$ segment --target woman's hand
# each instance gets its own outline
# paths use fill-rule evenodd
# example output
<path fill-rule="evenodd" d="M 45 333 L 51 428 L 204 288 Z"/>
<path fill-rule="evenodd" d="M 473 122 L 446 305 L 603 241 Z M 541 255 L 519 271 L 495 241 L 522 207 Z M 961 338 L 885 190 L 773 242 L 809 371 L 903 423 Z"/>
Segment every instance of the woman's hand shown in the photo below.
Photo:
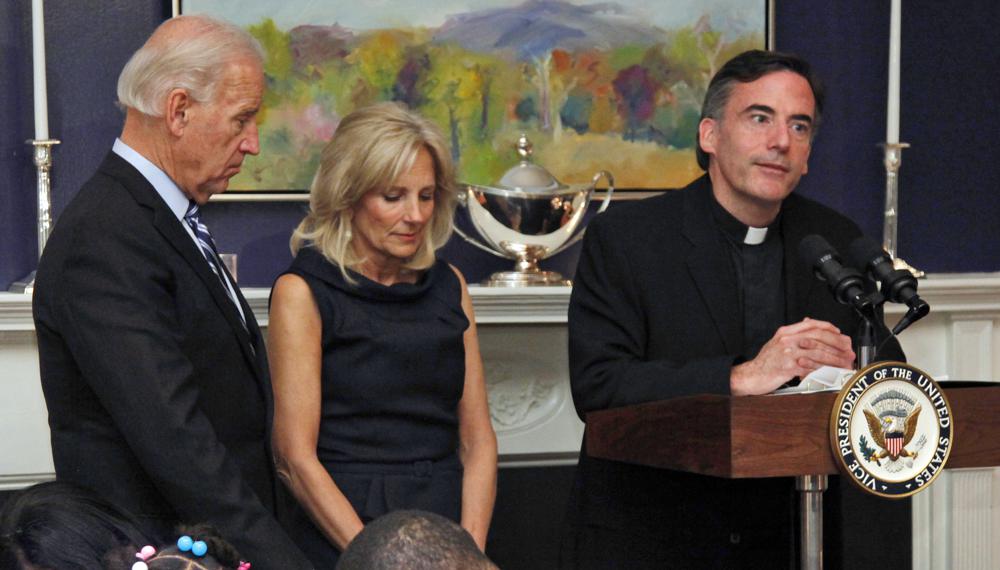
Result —
<path fill-rule="evenodd" d="M 322 325 L 319 311 L 308 284 L 298 275 L 286 274 L 278 279 L 272 291 L 268 336 L 268 351 L 274 400 L 274 420 L 272 440 L 278 475 L 328 540 L 341 551 L 363 529 L 363 523 L 318 458 L 316 453 L 321 413 L 321 343 Z"/>
<path fill-rule="evenodd" d="M 473 537 L 480 549 L 484 550 L 496 495 L 497 463 L 497 443 L 490 417 L 482 361 L 480 353 L 472 304 L 464 278 L 458 270 L 452 267 L 461 282 L 462 292 L 462 306 L 470 324 L 464 335 L 465 359 L 466 369 L 463 395 L 458 408 L 460 439 L 460 456 L 463 466 L 462 501 L 461 524 Z"/>

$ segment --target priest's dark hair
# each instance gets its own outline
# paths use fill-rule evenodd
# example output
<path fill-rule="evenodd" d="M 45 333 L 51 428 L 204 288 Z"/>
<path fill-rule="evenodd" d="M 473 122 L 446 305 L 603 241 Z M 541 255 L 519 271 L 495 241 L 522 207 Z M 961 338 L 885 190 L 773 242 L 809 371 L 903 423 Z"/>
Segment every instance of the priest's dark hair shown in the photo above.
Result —
<path fill-rule="evenodd" d="M 812 137 L 817 133 L 820 123 L 825 96 L 823 88 L 818 78 L 813 72 L 809 63 L 797 55 L 775 51 L 749 50 L 736 56 L 723 65 L 711 80 L 706 92 L 700 119 L 710 118 L 719 120 L 737 82 L 744 83 L 753 82 L 768 74 L 783 71 L 790 71 L 799 75 L 806 79 L 810 86 L 815 100 L 815 108 L 812 129 Z M 696 132 L 696 154 L 698 165 L 704 170 L 708 170 L 709 156 L 702 149 Z"/>

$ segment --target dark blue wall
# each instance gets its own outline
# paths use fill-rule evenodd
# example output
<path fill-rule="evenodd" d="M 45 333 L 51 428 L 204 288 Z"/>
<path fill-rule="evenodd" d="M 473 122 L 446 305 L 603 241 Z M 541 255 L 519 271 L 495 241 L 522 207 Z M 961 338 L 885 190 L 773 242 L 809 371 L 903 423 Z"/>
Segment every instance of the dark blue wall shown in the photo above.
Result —
<path fill-rule="evenodd" d="M 50 136 L 63 142 L 54 149 L 52 201 L 54 215 L 58 215 L 83 183 L 89 178 L 121 130 L 123 115 L 114 105 L 117 77 L 128 58 L 168 14 L 168 2 L 149 0 L 108 0 L 81 2 L 77 0 L 45 0 L 46 49 Z M 4 0 L 0 5 L 0 52 L 6 74 L 0 82 L 0 111 L 5 120 L 0 121 L 0 145 L 3 151 L 0 168 L 0 291 L 35 267 L 37 258 L 35 174 L 30 149 L 23 141 L 34 138 L 30 0 Z"/>
<path fill-rule="evenodd" d="M 901 198 L 902 216 L 900 238 L 905 251 L 914 251 L 914 259 L 928 259 L 926 265 L 940 271 L 1000 270 L 1000 159 L 996 147 L 1000 126 L 997 104 L 1000 99 L 1000 3 L 979 0 L 959 3 L 920 2 L 920 17 L 909 17 L 904 13 L 903 24 L 908 39 L 918 46 L 921 58 L 903 57 L 901 72 L 907 83 L 904 102 L 911 118 L 900 126 L 902 139 L 913 144 L 901 176 L 901 185 L 915 189 Z"/>
<path fill-rule="evenodd" d="M 934 272 L 1000 271 L 1000 223 L 1000 165 L 994 145 L 1000 122 L 996 108 L 1000 87 L 996 72 L 1000 58 L 1000 3 L 978 1 L 958 3 L 904 2 L 902 12 L 901 103 L 900 140 L 913 146 L 904 151 L 900 180 L 899 254 L 913 265 Z M 800 191 L 845 213 L 858 222 L 867 233 L 881 242 L 885 176 L 881 150 L 874 145 L 885 140 L 889 12 L 889 1 L 810 2 L 803 0 L 777 0 L 777 48 L 799 53 L 814 64 L 828 88 L 828 111 Z"/>
<path fill-rule="evenodd" d="M 21 277 L 34 266 L 36 255 L 34 182 L 31 151 L 24 141 L 32 137 L 33 123 L 31 107 L 30 6 L 27 1 L 0 5 L 0 68 L 3 74 L 0 84 L 0 290 L 4 290 L 10 282 Z"/>
<path fill-rule="evenodd" d="M 997 99 L 998 8 L 991 2 L 976 2 L 953 6 L 911 2 L 904 5 L 903 24 L 901 138 L 914 146 L 905 152 L 901 177 L 900 254 L 914 265 L 933 272 L 999 271 L 1000 259 L 993 251 L 1000 240 L 998 197 L 1000 166 L 987 139 L 1000 131 L 994 103 Z M 828 88 L 828 107 L 809 167 L 799 191 L 828 204 L 854 218 L 866 232 L 880 240 L 885 177 L 877 143 L 884 140 L 889 3 L 854 0 L 821 3 L 804 0 L 777 0 L 776 31 L 778 48 L 799 53 L 813 62 Z M 99 2 L 46 0 L 50 133 L 64 142 L 55 152 L 53 200 L 57 216 L 102 158 L 121 128 L 121 115 L 113 104 L 116 78 L 124 62 L 168 12 L 168 3 L 161 0 L 106 0 Z M 25 139 L 32 138 L 30 0 L 0 1 L 0 58 L 6 71 L 0 89 L 0 289 L 32 269 L 35 261 L 34 173 Z M 288 260 L 287 237 L 301 215 L 303 203 L 213 203 L 205 215 L 223 251 L 240 253 L 240 283 L 251 286 L 268 285 Z M 444 253 L 474 281 L 507 264 L 461 243 L 447 245 Z M 550 267 L 571 273 L 577 252 L 571 250 L 547 262 Z"/>

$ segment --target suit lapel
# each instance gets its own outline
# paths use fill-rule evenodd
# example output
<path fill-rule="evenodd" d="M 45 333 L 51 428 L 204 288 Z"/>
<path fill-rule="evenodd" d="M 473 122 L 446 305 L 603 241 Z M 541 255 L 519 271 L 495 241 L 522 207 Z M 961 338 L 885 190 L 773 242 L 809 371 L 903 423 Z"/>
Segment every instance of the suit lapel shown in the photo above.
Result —
<path fill-rule="evenodd" d="M 794 323 L 802 320 L 806 315 L 806 309 L 809 305 L 808 300 L 820 283 L 811 268 L 801 261 L 798 249 L 799 244 L 805 236 L 810 233 L 810 220 L 803 219 L 796 211 L 798 197 L 792 194 L 783 202 L 782 226 L 783 232 L 784 254 L 785 303 L 786 319 L 788 323 Z"/>
<path fill-rule="evenodd" d="M 743 350 L 743 332 L 740 325 L 736 278 L 731 261 L 719 237 L 711 211 L 712 192 L 707 174 L 694 183 L 685 191 L 683 227 L 683 233 L 691 246 L 686 259 L 687 269 L 716 327 L 728 353 L 737 354 Z"/>
<path fill-rule="evenodd" d="M 248 332 L 254 317 L 238 288 L 234 288 L 247 318 L 247 327 L 245 327 L 237 309 L 233 304 L 219 279 L 211 269 L 207 262 L 193 241 L 150 183 L 130 164 L 112 151 L 105 160 L 101 168 L 109 175 L 122 180 L 123 185 L 138 203 L 151 209 L 153 214 L 153 225 L 171 247 L 177 251 L 203 283 L 215 303 L 237 336 L 245 358 L 249 361 L 259 383 L 263 384 L 265 376 L 261 364 L 256 355 L 255 340 L 250 337 L 251 331 L 259 339 L 259 330 L 254 322 L 253 328 Z"/>

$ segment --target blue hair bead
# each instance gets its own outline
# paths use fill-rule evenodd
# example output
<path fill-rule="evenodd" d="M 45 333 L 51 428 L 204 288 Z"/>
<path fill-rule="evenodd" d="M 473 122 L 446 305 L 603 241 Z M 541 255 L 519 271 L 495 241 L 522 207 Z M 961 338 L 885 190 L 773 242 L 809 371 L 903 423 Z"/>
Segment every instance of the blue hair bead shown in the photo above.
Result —
<path fill-rule="evenodd" d="M 192 554 L 197 557 L 201 557 L 206 554 L 208 549 L 207 545 L 204 541 L 198 540 L 193 543 L 191 550 Z"/>
<path fill-rule="evenodd" d="M 204 540 L 196 540 L 191 546 L 191 554 L 194 554 L 196 556 L 204 556 L 207 551 L 208 553 L 208 546 Z"/>
<path fill-rule="evenodd" d="M 177 546 L 180 551 L 185 552 L 191 551 L 194 543 L 193 539 L 187 535 L 182 535 L 177 541 Z"/>

